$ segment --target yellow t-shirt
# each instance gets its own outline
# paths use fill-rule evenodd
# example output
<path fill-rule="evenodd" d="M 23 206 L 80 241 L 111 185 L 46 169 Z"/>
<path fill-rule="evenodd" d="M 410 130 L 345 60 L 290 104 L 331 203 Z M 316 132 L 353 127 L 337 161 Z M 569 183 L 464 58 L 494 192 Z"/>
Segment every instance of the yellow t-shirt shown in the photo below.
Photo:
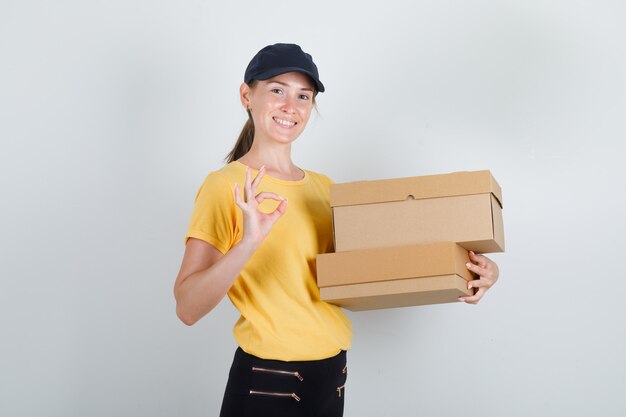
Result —
<path fill-rule="evenodd" d="M 315 255 L 332 251 L 332 227 L 329 200 L 329 186 L 331 182 L 326 176 L 306 170 L 304 178 L 297 181 L 287 181 L 265 176 L 256 190 L 275 193 L 288 199 L 287 211 L 274 225 L 270 233 L 247 263 L 229 291 L 228 296 L 241 315 L 234 328 L 235 339 L 243 351 L 262 358 L 288 361 L 325 359 L 350 348 L 352 329 L 348 319 L 339 307 L 320 300 L 319 290 L 316 284 Z M 190 237 L 201 239 L 216 247 L 220 252 L 225 253 L 243 237 L 243 216 L 234 199 L 234 184 L 238 183 L 241 191 L 245 180 L 245 164 L 233 162 L 207 176 L 197 194 L 186 240 Z M 278 204 L 275 200 L 265 200 L 260 207 L 263 212 L 272 212 Z M 252 170 L 253 177 L 258 173 Z"/>

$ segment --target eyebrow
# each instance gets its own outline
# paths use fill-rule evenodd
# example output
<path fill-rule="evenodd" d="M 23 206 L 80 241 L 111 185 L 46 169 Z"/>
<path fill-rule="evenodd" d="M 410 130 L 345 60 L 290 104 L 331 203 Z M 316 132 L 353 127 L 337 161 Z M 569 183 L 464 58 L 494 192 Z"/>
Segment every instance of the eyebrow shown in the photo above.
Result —
<path fill-rule="evenodd" d="M 288 87 L 290 87 L 290 85 L 286 83 L 280 81 L 274 80 L 267 82 L 270 83 L 274 83 L 282 85 Z M 302 88 L 299 90 L 305 91 L 309 91 L 313 92 L 314 90 L 310 88 L 306 87 Z"/>

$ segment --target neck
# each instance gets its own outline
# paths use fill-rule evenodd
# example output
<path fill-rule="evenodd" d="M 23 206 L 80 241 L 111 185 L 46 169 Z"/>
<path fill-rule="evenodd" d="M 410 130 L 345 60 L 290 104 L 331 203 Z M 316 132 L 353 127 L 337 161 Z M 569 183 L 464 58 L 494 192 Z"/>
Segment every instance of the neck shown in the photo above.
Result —
<path fill-rule="evenodd" d="M 254 169 L 258 169 L 262 166 L 265 166 L 267 174 L 278 179 L 291 180 L 297 180 L 303 178 L 304 172 L 294 164 L 291 158 L 291 144 L 278 144 L 274 146 L 270 146 L 266 144 L 262 147 L 255 139 L 249 152 L 239 159 L 238 161 Z"/>

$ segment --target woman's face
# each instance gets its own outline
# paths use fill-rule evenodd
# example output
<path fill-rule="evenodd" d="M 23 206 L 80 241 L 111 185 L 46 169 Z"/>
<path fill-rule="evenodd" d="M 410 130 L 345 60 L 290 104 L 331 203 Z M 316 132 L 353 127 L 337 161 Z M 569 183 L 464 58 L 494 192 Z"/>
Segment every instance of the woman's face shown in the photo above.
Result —
<path fill-rule="evenodd" d="M 298 72 L 291 72 L 279 75 L 267 80 L 259 81 L 251 88 L 244 83 L 241 87 L 241 99 L 244 106 L 250 110 L 255 126 L 255 141 L 268 139 L 281 143 L 291 143 L 302 133 L 308 121 L 314 105 L 314 87 L 308 76 Z"/>

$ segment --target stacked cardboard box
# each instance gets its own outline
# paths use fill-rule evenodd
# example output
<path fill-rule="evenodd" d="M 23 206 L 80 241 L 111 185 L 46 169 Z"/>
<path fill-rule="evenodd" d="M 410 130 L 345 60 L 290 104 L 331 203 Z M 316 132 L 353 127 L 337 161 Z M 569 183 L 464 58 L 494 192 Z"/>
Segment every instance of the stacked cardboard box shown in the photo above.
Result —
<path fill-rule="evenodd" d="M 458 296 L 472 294 L 467 288 L 467 281 L 474 279 L 465 266 L 469 259 L 467 251 L 472 250 L 479 253 L 504 251 L 501 189 L 489 171 L 478 171 L 385 180 L 357 182 L 331 185 L 331 201 L 336 253 L 317 255 L 318 284 L 322 299 L 352 310 L 362 310 L 450 302 L 456 301 Z"/>

